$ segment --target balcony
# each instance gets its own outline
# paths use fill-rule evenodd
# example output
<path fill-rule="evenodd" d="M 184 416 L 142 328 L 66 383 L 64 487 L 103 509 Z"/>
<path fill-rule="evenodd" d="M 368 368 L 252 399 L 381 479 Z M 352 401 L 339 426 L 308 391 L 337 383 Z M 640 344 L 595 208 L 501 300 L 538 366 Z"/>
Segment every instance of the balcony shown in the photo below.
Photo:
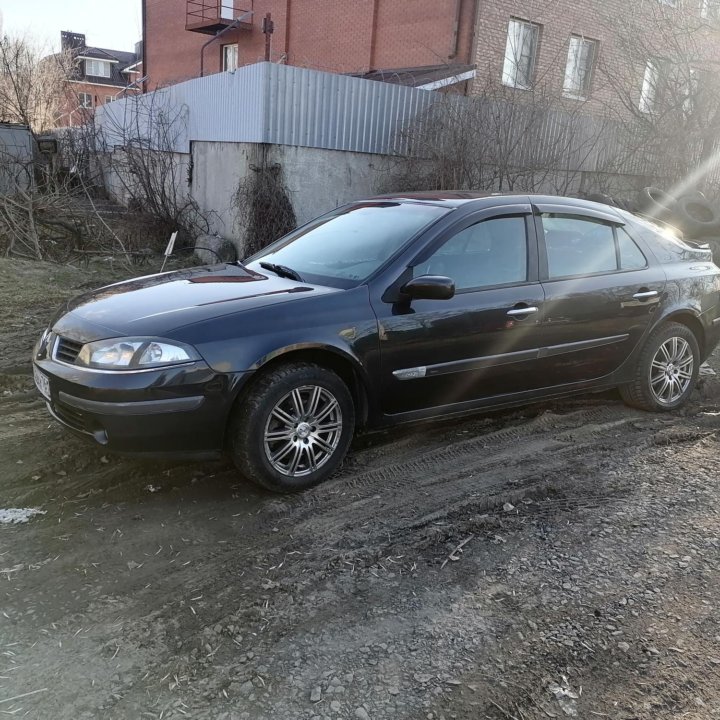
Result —
<path fill-rule="evenodd" d="M 246 10 L 238 9 L 232 0 L 187 0 L 186 17 L 186 30 L 211 35 L 215 35 L 235 22 L 237 18 L 245 14 Z M 238 28 L 251 29 L 252 23 L 249 16 L 248 19 L 238 24 Z"/>

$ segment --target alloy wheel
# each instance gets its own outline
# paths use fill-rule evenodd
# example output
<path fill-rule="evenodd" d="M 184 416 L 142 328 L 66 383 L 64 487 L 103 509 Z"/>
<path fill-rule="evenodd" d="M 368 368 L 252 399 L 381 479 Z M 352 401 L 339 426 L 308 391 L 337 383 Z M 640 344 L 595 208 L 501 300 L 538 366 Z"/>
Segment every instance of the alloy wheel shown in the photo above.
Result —
<path fill-rule="evenodd" d="M 686 340 L 680 337 L 674 336 L 662 343 L 653 358 L 650 369 L 650 386 L 655 399 L 662 405 L 671 405 L 678 401 L 686 391 L 691 382 L 694 368 L 694 358 L 692 348 Z"/>
<path fill-rule="evenodd" d="M 323 466 L 332 456 L 339 444 L 342 432 L 342 412 L 337 398 L 326 388 L 315 385 L 307 385 L 291 390 L 275 405 L 269 415 L 264 432 L 264 447 L 267 460 L 276 471 L 288 477 L 301 477 L 311 474 Z"/>

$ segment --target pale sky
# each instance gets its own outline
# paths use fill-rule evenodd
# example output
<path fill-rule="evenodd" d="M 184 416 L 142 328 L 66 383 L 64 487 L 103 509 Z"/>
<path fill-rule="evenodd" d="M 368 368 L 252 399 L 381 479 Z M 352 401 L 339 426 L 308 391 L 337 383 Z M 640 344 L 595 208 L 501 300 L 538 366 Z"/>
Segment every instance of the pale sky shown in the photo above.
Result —
<path fill-rule="evenodd" d="M 85 34 L 89 46 L 102 47 L 111 49 L 133 51 L 135 42 L 142 38 L 141 0 L 0 0 L 0 35 L 26 34 L 54 51 L 59 50 L 60 32 L 66 30 Z"/>

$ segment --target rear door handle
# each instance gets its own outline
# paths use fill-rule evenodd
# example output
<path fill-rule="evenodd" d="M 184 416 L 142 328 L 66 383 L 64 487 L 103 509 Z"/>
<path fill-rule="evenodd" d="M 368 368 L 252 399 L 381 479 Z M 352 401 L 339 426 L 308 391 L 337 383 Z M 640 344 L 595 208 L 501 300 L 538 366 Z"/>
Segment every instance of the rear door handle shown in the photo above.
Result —
<path fill-rule="evenodd" d="M 538 307 L 531 306 L 529 307 L 519 308 L 515 308 L 508 311 L 506 315 L 513 317 L 518 316 L 522 316 L 532 314 L 538 312 Z"/>
<path fill-rule="evenodd" d="M 647 299 L 658 296 L 658 291 L 643 291 L 635 293 L 633 296 L 636 299 L 642 300 L 643 299 Z"/>

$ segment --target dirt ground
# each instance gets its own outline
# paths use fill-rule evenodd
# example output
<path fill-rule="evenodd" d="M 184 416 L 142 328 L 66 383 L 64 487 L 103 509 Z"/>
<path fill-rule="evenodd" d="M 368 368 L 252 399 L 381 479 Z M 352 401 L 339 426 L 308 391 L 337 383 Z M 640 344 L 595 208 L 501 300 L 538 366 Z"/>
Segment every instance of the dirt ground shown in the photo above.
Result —
<path fill-rule="evenodd" d="M 626 408 L 613 393 L 359 438 L 342 472 L 318 489 L 290 498 L 267 495 L 239 481 L 229 464 L 144 464 L 110 456 L 68 435 L 51 421 L 30 380 L 29 349 L 61 299 L 123 272 L 109 267 L 77 270 L 0 259 L 0 510 L 29 507 L 42 511 L 23 524 L 0 523 L 0 715 L 58 720 L 169 718 L 220 720 L 380 719 L 537 720 L 542 718 L 701 719 L 720 717 L 720 607 L 719 384 L 710 377 L 684 412 L 655 416 Z"/>

